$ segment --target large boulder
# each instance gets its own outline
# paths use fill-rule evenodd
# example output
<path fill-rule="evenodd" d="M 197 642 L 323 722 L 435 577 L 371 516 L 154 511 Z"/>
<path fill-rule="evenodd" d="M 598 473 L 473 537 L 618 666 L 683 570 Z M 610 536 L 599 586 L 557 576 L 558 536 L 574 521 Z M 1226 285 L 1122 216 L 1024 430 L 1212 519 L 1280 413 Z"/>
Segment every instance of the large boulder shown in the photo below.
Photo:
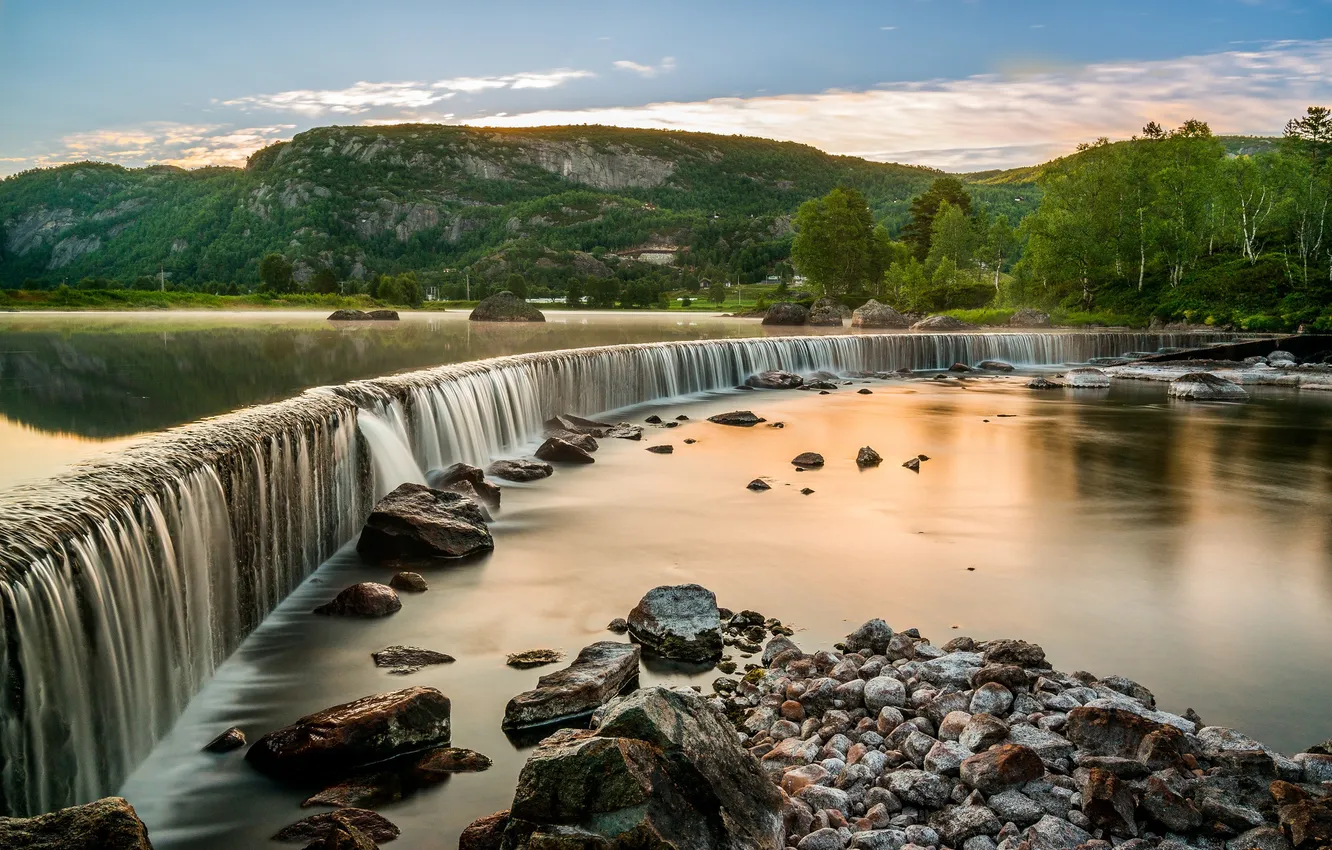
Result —
<path fill-rule="evenodd" d="M 391 615 L 401 609 L 401 601 L 396 591 L 387 585 L 373 582 L 363 582 L 345 588 L 331 601 L 313 609 L 313 613 L 322 615 L 370 618 L 377 618 Z"/>
<path fill-rule="evenodd" d="M 1015 744 L 1003 744 L 972 756 L 962 761 L 960 768 L 960 776 L 963 782 L 987 795 L 996 793 L 1020 786 L 1044 775 L 1044 764 L 1036 751 L 1028 747 Z"/>
<path fill-rule="evenodd" d="M 1173 380 L 1168 387 L 1168 397 L 1193 400 L 1213 400 L 1236 401 L 1248 400 L 1248 393 L 1239 385 L 1207 372 L 1193 372 L 1181 376 Z"/>
<path fill-rule="evenodd" d="M 370 319 L 370 316 L 365 312 L 355 309 L 340 309 L 335 311 L 327 317 L 327 321 L 365 321 Z"/>
<path fill-rule="evenodd" d="M 625 689 L 638 676 L 640 651 L 638 646 L 610 641 L 601 641 L 584 648 L 568 668 L 540 677 L 536 688 L 516 696 L 507 704 L 502 725 L 503 729 L 514 730 L 574 719 L 589 714 Z"/>
<path fill-rule="evenodd" d="M 871 298 L 867 303 L 853 311 L 851 319 L 851 327 L 904 329 L 910 327 L 910 322 L 893 308 Z"/>
<path fill-rule="evenodd" d="M 842 327 L 844 318 L 850 313 L 848 308 L 830 298 L 821 298 L 814 303 L 809 311 L 808 324 L 812 326 L 823 326 Z"/>
<path fill-rule="evenodd" d="M 543 461 L 534 461 L 522 459 L 507 459 L 494 461 L 487 469 L 488 474 L 494 477 L 509 481 L 520 482 L 528 482 L 548 477 L 553 474 L 553 468 L 550 464 Z"/>
<path fill-rule="evenodd" d="M 1153 733 L 1166 727 L 1129 711 L 1116 708 L 1103 708 L 1080 706 L 1068 712 L 1064 734 L 1079 750 L 1095 756 L 1107 756 L 1127 758 L 1136 758 L 1143 740 Z"/>
<path fill-rule="evenodd" d="M 1043 328 L 1051 326 L 1051 318 L 1049 314 L 1032 308 L 1023 308 L 1016 311 L 1009 319 L 1010 327 L 1033 328 Z"/>
<path fill-rule="evenodd" d="M 630 636 L 657 655 L 676 660 L 701 662 L 718 660 L 722 651 L 720 617 L 715 594 L 696 583 L 676 586 L 659 586 L 649 591 L 629 614 L 628 623 Z"/>
<path fill-rule="evenodd" d="M 611 702 L 596 731 L 562 731 L 539 744 L 521 772 L 505 830 L 504 846 L 516 850 L 528 848 L 582 847 L 705 850 L 735 848 L 778 850 L 782 847 L 781 792 L 767 779 L 755 758 L 742 748 L 728 722 L 695 693 L 658 688 L 643 689 Z"/>
<path fill-rule="evenodd" d="M 593 438 L 612 438 L 634 440 L 642 440 L 643 427 L 627 423 L 611 423 L 601 422 L 566 413 L 555 416 L 544 423 L 548 433 L 557 435 L 563 432 L 586 435 Z"/>
<path fill-rule="evenodd" d="M 357 545 L 360 554 L 373 560 L 392 560 L 404 558 L 459 558 L 492 550 L 494 545 L 479 505 L 457 494 L 406 482 L 382 499 L 375 507 L 366 522 Z"/>
<path fill-rule="evenodd" d="M 809 316 L 809 311 L 802 305 L 794 303 L 780 303 L 770 306 L 761 323 L 767 325 L 794 326 L 803 325 L 807 323 Z"/>
<path fill-rule="evenodd" d="M 544 322 L 545 318 L 540 310 L 508 291 L 503 291 L 483 299 L 472 312 L 468 318 L 472 321 L 503 322 Z"/>
<path fill-rule="evenodd" d="M 398 321 L 400 318 L 397 311 L 388 309 L 379 309 L 370 311 L 365 314 L 367 319 L 375 321 Z"/>
<path fill-rule="evenodd" d="M 708 421 L 719 424 L 743 427 L 749 427 L 767 421 L 763 418 L 759 417 L 750 411 L 734 411 L 708 416 Z"/>
<path fill-rule="evenodd" d="M 130 804 L 121 797 L 108 797 L 88 804 L 66 808 L 50 813 L 28 818 L 0 817 L 0 846 L 9 850 L 152 850 L 147 831 Z"/>
<path fill-rule="evenodd" d="M 590 464 L 596 462 L 588 451 L 561 437 L 552 436 L 546 439 L 535 452 L 536 457 L 544 461 L 555 463 Z"/>
<path fill-rule="evenodd" d="M 1093 367 L 1078 367 L 1067 370 L 1062 380 L 1064 386 L 1074 388 L 1107 388 L 1110 384 L 1109 376 L 1100 369 Z"/>
<path fill-rule="evenodd" d="M 451 706 L 449 698 L 432 687 L 413 687 L 387 693 L 368 696 L 351 702 L 331 707 L 301 718 L 291 725 L 264 735 L 246 752 L 246 759 L 258 770 L 268 775 L 287 780 L 319 782 L 349 774 L 364 766 L 428 748 L 446 746 L 450 741 Z"/>
<path fill-rule="evenodd" d="M 798 388 L 804 383 L 804 379 L 799 375 L 779 370 L 767 370 L 748 377 L 744 383 L 748 386 L 761 389 L 776 389 L 781 390 Z"/>
<path fill-rule="evenodd" d="M 976 326 L 950 316 L 942 315 L 931 315 L 911 325 L 911 330 L 932 331 L 956 331 L 975 330 Z"/>
<path fill-rule="evenodd" d="M 495 511 L 500 507 L 501 491 L 500 487 L 486 480 L 484 471 L 477 467 L 459 461 L 442 470 L 432 470 L 426 474 L 427 481 L 431 487 L 440 490 L 459 493 L 470 498 L 472 493 L 476 494 L 486 506 Z M 459 488 L 463 484 L 470 485 L 470 488 Z"/>

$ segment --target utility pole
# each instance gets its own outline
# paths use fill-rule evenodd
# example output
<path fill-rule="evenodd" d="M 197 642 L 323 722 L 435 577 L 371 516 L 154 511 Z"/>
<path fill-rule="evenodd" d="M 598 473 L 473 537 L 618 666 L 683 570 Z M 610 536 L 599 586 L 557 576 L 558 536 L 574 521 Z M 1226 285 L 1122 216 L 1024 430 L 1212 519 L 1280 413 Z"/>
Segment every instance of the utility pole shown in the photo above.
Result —
<path fill-rule="evenodd" d="M 466 297 L 465 300 L 470 301 L 470 272 L 465 272 Z"/>
<path fill-rule="evenodd" d="M 165 292 L 165 287 L 164 266 L 160 265 L 159 268 L 159 277 L 160 291 Z"/>

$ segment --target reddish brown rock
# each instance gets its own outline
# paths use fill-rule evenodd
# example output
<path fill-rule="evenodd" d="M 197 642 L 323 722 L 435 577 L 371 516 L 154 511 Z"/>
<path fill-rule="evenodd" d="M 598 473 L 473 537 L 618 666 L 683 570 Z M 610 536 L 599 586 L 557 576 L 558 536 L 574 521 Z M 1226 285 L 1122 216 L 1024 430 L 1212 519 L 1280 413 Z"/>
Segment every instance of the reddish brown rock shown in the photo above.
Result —
<path fill-rule="evenodd" d="M 1064 733 L 1079 749 L 1094 755 L 1136 758 L 1140 747 L 1147 736 L 1163 728 L 1162 724 L 1155 723 L 1136 714 L 1116 708 L 1098 708 L 1082 706 L 1069 711 Z"/>
<path fill-rule="evenodd" d="M 1087 782 L 1082 790 L 1083 805 L 1081 809 L 1091 822 L 1093 829 L 1104 829 L 1115 835 L 1137 836 L 1135 820 L 1135 804 L 1131 788 L 1112 773 L 1099 768 L 1094 768 L 1089 771 Z"/>
<path fill-rule="evenodd" d="M 66 808 L 50 813 L 28 818 L 0 818 L 0 847 L 16 850 L 152 850 L 146 829 L 131 805 L 123 798 L 109 797 L 84 805 Z"/>
<path fill-rule="evenodd" d="M 1006 744 L 997 746 L 962 761 L 960 772 L 962 781 L 987 795 L 1018 786 L 1044 775 L 1044 766 L 1039 755 L 1031 748 L 1015 744 Z"/>
<path fill-rule="evenodd" d="M 509 810 L 504 810 L 475 820 L 463 830 L 459 838 L 458 850 L 498 850 L 502 847 L 504 831 L 509 821 Z"/>
<path fill-rule="evenodd" d="M 387 585 L 373 582 L 363 582 L 345 588 L 331 601 L 312 610 L 314 614 L 368 618 L 377 618 L 391 615 L 401 609 L 401 602 L 397 592 Z"/>

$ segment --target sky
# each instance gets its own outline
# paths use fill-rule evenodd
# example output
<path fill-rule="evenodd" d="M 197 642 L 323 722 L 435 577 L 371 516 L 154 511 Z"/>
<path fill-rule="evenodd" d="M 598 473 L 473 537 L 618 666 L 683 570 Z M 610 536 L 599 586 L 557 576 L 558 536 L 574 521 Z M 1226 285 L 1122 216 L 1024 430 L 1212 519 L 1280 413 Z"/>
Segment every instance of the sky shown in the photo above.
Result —
<path fill-rule="evenodd" d="M 170 0 L 0 0 L 0 175 L 88 158 L 130 165 L 243 165 L 249 153 L 312 127 L 420 121 L 505 126 L 589 123 L 753 135 L 807 143 L 833 153 L 967 171 L 1035 164 L 1102 136 L 1127 139 L 1151 119 L 1172 127 L 1191 117 L 1208 121 L 1216 132 L 1273 136 L 1310 104 L 1332 105 L 1332 0 L 963 0 L 608 2 L 426 2 L 422 0 L 230 0 L 226 3 Z"/>

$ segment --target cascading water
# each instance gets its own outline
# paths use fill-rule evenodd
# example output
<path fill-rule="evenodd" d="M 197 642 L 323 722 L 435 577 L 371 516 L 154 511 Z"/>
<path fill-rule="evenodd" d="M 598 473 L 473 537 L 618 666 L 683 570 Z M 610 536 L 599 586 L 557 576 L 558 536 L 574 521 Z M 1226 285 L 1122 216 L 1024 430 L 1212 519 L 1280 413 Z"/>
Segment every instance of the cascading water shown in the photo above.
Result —
<path fill-rule="evenodd" d="M 650 401 L 730 387 L 763 369 L 854 371 L 945 368 L 953 363 L 997 359 L 1021 365 L 1057 364 L 1168 346 L 1196 346 L 1232 337 L 1215 335 L 1113 333 L 1007 333 L 999 334 L 893 334 L 673 342 L 530 354 L 464 364 L 307 392 L 296 398 L 181 428 L 61 479 L 0 495 L 0 813 L 31 814 L 89 800 L 113 791 L 165 732 L 210 673 L 293 587 L 358 531 L 375 498 L 405 480 L 421 481 L 423 471 L 457 461 L 476 463 L 540 437 L 545 419 L 562 412 L 592 415 Z"/>

